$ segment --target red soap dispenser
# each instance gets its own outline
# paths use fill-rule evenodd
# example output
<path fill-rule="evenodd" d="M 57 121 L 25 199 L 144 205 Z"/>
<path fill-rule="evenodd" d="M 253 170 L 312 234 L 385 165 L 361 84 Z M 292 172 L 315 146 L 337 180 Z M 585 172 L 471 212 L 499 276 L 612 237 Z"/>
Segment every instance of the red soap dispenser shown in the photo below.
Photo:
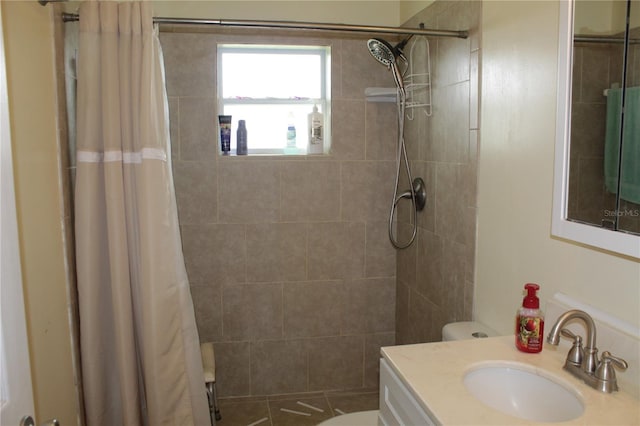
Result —
<path fill-rule="evenodd" d="M 532 283 L 527 283 L 524 287 L 527 293 L 523 300 L 522 307 L 518 309 L 516 318 L 515 337 L 515 342 L 517 349 L 524 352 L 533 353 L 538 353 L 542 350 L 544 335 L 544 320 L 543 313 L 539 308 L 539 300 L 536 293 L 540 288 L 538 284 Z"/>

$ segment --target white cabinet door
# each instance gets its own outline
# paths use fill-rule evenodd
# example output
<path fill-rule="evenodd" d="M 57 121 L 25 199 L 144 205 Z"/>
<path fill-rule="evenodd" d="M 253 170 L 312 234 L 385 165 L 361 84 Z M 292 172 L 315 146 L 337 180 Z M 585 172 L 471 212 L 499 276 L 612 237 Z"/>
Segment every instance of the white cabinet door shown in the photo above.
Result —
<path fill-rule="evenodd" d="M 0 370 L 0 425 L 14 426 L 20 424 L 22 418 L 34 415 L 34 407 L 23 295 L 20 265 L 12 159 L 8 104 L 5 55 L 2 22 L 2 9 L 0 3 L 0 207 Z"/>
<path fill-rule="evenodd" d="M 412 393 L 407 387 L 400 377 L 394 372 L 385 359 L 380 359 L 380 399 L 379 404 L 380 408 L 379 421 L 379 425 L 390 426 L 432 426 L 438 424 L 420 405 Z"/>

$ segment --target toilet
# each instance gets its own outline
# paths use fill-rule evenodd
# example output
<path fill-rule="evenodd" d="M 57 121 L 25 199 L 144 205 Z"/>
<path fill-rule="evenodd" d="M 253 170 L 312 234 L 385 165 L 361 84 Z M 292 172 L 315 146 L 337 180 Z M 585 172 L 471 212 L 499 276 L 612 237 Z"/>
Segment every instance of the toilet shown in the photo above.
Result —
<path fill-rule="evenodd" d="M 467 339 L 482 338 L 498 336 L 497 332 L 481 323 L 474 321 L 466 321 L 450 323 L 445 325 L 442 330 L 442 341 L 466 340 Z M 334 417 L 319 424 L 318 426 L 377 426 L 379 410 L 371 410 L 351 413 Z"/>
<path fill-rule="evenodd" d="M 375 426 L 377 425 L 379 409 L 367 411 L 355 412 L 337 416 L 320 423 L 318 426 Z"/>

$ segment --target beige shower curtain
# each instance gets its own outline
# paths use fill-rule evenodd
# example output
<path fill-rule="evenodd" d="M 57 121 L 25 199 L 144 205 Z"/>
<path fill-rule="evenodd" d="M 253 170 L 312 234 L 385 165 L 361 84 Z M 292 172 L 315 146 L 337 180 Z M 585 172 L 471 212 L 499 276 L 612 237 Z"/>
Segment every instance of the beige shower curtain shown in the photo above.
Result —
<path fill-rule="evenodd" d="M 75 196 L 75 215 L 82 369 L 87 421 L 88 426 L 129 425 L 207 425 L 209 418 L 195 318 L 182 254 L 170 160 L 168 116 L 161 49 L 148 2 L 131 2 L 92 1 L 81 4 L 78 61 L 77 166 Z"/>

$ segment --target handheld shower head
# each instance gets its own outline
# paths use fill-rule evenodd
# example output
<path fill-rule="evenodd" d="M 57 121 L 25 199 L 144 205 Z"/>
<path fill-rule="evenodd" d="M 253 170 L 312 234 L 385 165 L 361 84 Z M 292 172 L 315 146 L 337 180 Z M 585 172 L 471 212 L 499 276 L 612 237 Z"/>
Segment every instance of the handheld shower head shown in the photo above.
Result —
<path fill-rule="evenodd" d="M 395 62 L 396 56 L 394 52 L 394 48 L 386 41 L 382 39 L 373 38 L 375 39 L 369 39 L 367 43 L 368 48 L 372 56 L 378 61 L 389 68 Z"/>
<path fill-rule="evenodd" d="M 382 64 L 388 67 L 392 72 L 396 84 L 401 91 L 404 92 L 404 84 L 401 72 L 398 67 L 396 59 L 400 56 L 406 63 L 406 58 L 401 50 L 413 35 L 410 35 L 394 47 L 385 40 L 376 38 L 368 40 L 367 45 L 370 52 L 373 57 Z"/>
<path fill-rule="evenodd" d="M 393 46 L 385 40 L 376 38 L 368 40 L 367 45 L 372 56 L 382 64 L 389 67 L 399 57 L 403 59 L 406 63 L 407 60 L 402 50 L 413 36 L 414 35 L 409 35 L 395 46 Z"/>

